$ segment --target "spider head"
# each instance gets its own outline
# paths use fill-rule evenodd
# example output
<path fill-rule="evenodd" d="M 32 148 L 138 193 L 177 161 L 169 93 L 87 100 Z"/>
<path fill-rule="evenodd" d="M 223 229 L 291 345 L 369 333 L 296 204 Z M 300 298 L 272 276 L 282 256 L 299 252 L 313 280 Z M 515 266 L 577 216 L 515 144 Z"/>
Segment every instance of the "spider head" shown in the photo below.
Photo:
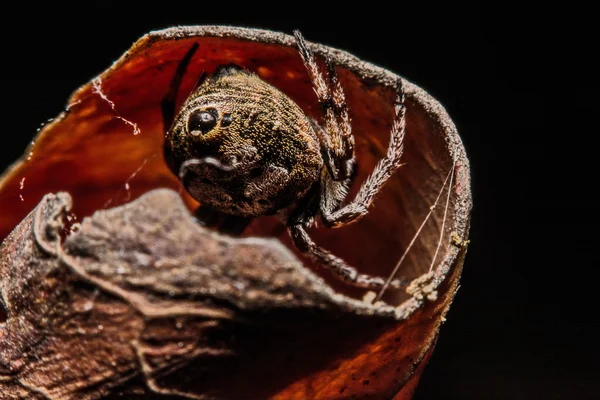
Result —
<path fill-rule="evenodd" d="M 300 108 L 287 96 L 255 75 L 234 65 L 220 66 L 213 75 L 204 78 L 185 102 L 166 136 L 165 145 L 165 157 L 172 171 L 178 175 L 189 192 L 195 199 L 225 213 L 244 216 L 256 216 L 270 214 L 290 205 L 303 196 L 318 177 L 323 164 L 316 136 L 311 124 Z"/>

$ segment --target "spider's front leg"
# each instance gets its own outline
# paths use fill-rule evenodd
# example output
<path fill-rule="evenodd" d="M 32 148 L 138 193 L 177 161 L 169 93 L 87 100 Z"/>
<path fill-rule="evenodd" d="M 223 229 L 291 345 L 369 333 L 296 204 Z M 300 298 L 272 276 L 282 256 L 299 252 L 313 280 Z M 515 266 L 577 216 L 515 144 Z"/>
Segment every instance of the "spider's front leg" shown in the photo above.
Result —
<path fill-rule="evenodd" d="M 331 201 L 332 194 L 336 192 L 335 187 L 339 183 L 325 177 L 322 188 L 320 212 L 323 223 L 329 227 L 339 227 L 356 221 L 367 214 L 370 205 L 385 183 L 401 165 L 401 158 L 406 127 L 405 114 L 406 114 L 405 99 L 401 81 L 398 81 L 398 97 L 395 106 L 395 115 L 390 136 L 390 143 L 385 157 L 379 161 L 374 170 L 362 185 L 354 200 L 339 209 L 340 201 Z"/>
<path fill-rule="evenodd" d="M 305 42 L 300 33 L 295 32 L 298 49 L 324 114 L 324 129 L 316 129 L 329 175 L 322 178 L 320 214 L 324 224 L 329 227 L 339 227 L 357 220 L 366 214 L 371 203 L 384 184 L 401 164 L 400 160 L 403 149 L 403 141 L 405 134 L 405 97 L 403 89 L 402 80 L 398 81 L 397 91 L 398 95 L 395 107 L 395 115 L 390 136 L 390 142 L 386 156 L 378 163 L 374 170 L 364 183 L 355 199 L 341 208 L 349 181 L 354 158 L 354 144 L 345 96 L 333 65 L 329 61 L 327 73 L 323 74 L 316 61 L 314 55 Z"/>
<path fill-rule="evenodd" d="M 354 154 L 354 138 L 351 132 L 351 125 L 344 93 L 332 62 L 328 58 L 326 74 L 322 72 L 317 63 L 313 53 L 308 47 L 299 31 L 295 31 L 296 42 L 300 54 L 311 81 L 313 88 L 324 114 L 324 128 L 316 130 L 325 164 L 330 175 L 335 182 L 345 181 L 351 177 Z"/>
<path fill-rule="evenodd" d="M 324 224 L 329 227 L 337 227 L 354 221 L 365 215 L 370 204 L 385 182 L 400 165 L 405 127 L 404 95 L 401 80 L 398 84 L 398 98 L 390 143 L 386 157 L 380 161 L 359 192 L 355 200 L 342 207 L 341 205 L 346 196 L 354 163 L 354 139 L 351 132 L 351 125 L 345 96 L 333 64 L 328 61 L 326 74 L 320 69 L 313 54 L 298 31 L 295 32 L 297 46 L 324 114 L 323 129 L 317 126 L 315 130 L 319 139 L 326 168 L 320 179 L 320 191 L 318 211 Z M 343 260 L 316 245 L 305 231 L 308 218 L 291 218 L 288 222 L 288 229 L 296 247 L 319 264 L 328 268 L 342 279 L 356 286 L 374 289 L 381 288 L 385 281 L 381 278 L 359 273 Z M 401 287 L 405 282 L 396 280 L 391 282 L 392 287 Z"/>

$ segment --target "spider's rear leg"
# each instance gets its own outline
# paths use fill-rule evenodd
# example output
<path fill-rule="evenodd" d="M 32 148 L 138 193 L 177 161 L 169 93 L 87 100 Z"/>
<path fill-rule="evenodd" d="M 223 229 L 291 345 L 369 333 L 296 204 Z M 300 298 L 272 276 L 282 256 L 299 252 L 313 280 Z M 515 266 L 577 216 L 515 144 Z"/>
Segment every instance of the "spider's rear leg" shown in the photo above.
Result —
<path fill-rule="evenodd" d="M 385 283 L 384 279 L 379 277 L 375 277 L 365 274 L 360 274 L 343 260 L 317 245 L 310 237 L 304 228 L 312 224 L 313 218 L 318 211 L 320 206 L 319 201 L 319 191 L 320 185 L 316 182 L 306 196 L 302 199 L 297 208 L 287 219 L 286 224 L 290 235 L 296 248 L 319 265 L 332 271 L 336 276 L 352 285 L 369 289 L 381 289 Z M 399 280 L 394 280 L 388 284 L 393 288 L 400 288 L 406 286 L 406 282 Z M 342 185 L 341 181 L 334 183 Z"/>
<path fill-rule="evenodd" d="M 310 237 L 303 226 L 298 224 L 289 226 L 288 231 L 295 245 L 301 252 L 309 257 L 320 265 L 329 269 L 338 277 L 342 280 L 354 286 L 361 287 L 367 289 L 379 289 L 383 287 L 385 283 L 384 279 L 380 277 L 375 277 L 370 275 L 358 273 L 356 269 L 350 266 L 342 259 L 332 254 L 326 250 L 318 246 Z M 406 286 L 407 283 L 402 280 L 394 280 L 388 285 L 393 288 L 400 288 Z"/>

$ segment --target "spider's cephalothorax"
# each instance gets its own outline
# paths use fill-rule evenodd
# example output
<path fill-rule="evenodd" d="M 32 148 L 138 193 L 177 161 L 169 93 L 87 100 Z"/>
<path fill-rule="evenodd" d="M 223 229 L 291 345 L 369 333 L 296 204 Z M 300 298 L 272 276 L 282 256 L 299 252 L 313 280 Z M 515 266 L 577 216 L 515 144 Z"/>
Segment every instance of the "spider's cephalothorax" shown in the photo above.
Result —
<path fill-rule="evenodd" d="M 173 170 L 178 173 L 185 160 L 204 160 L 204 162 L 186 166 L 184 184 L 191 195 L 200 202 L 224 213 L 246 217 L 253 217 L 270 214 L 289 206 L 305 196 L 308 190 L 319 177 L 323 164 L 318 139 L 310 122 L 299 107 L 287 96 L 255 75 L 233 65 L 219 67 L 215 73 L 201 82 L 184 104 L 167 136 L 166 149 Z"/>
<path fill-rule="evenodd" d="M 298 50 L 324 114 L 323 124 L 310 120 L 290 98 L 252 73 L 232 65 L 221 66 L 210 76 L 202 75 L 196 88 L 184 103 L 180 112 L 175 117 L 174 104 L 181 78 L 197 48 L 193 46 L 179 65 L 162 105 L 166 133 L 165 156 L 170 167 L 179 176 L 189 193 L 203 205 L 197 215 L 207 224 L 214 219 L 215 213 L 221 215 L 230 227 L 237 217 L 237 226 L 243 226 L 250 218 L 279 212 L 297 248 L 317 263 L 326 267 L 351 284 L 368 288 L 382 288 L 384 279 L 359 273 L 343 260 L 316 245 L 305 231 L 317 215 L 326 227 L 338 227 L 355 221 L 367 214 L 369 206 L 386 181 L 400 165 L 405 129 L 405 112 L 402 82 L 398 82 L 398 95 L 387 154 L 377 165 L 362 186 L 354 199 L 344 204 L 354 164 L 354 143 L 344 93 L 332 63 L 327 59 L 327 70 L 321 68 L 299 32 L 295 32 Z M 392 286 L 400 286 L 399 281 L 392 281 Z"/>

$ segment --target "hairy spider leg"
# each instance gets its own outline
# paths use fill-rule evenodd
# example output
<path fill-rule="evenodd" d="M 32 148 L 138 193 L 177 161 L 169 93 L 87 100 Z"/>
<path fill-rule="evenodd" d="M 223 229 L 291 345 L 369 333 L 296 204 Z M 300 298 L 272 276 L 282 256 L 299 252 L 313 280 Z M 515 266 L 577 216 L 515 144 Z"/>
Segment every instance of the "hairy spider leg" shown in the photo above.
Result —
<path fill-rule="evenodd" d="M 323 154 L 326 167 L 334 181 L 344 181 L 351 176 L 354 154 L 354 139 L 351 132 L 351 126 L 345 96 L 335 70 L 333 63 L 327 59 L 327 73 L 324 75 L 317 63 L 313 53 L 308 47 L 300 32 L 297 29 L 294 33 L 299 52 L 307 71 L 317 98 L 324 114 L 324 130 L 317 130 L 317 134 Z"/>
<path fill-rule="evenodd" d="M 339 209 L 333 210 L 327 207 L 321 207 L 321 216 L 324 224 L 329 227 L 340 227 L 358 220 L 368 213 L 368 209 L 376 196 L 380 191 L 386 182 L 401 165 L 401 156 L 404 148 L 403 143 L 405 135 L 406 125 L 406 118 L 405 97 L 400 79 L 398 86 L 399 91 L 395 106 L 395 115 L 391 131 L 389 144 L 386 156 L 380 160 L 373 171 L 367 178 L 360 188 L 358 193 L 354 199 Z"/>
<path fill-rule="evenodd" d="M 321 144 L 328 174 L 322 174 L 319 209 L 319 213 L 324 224 L 329 227 L 338 227 L 358 220 L 368 212 L 368 208 L 385 183 L 401 164 L 400 160 L 403 149 L 403 141 L 405 134 L 405 98 L 401 79 L 397 85 L 397 100 L 395 106 L 395 114 L 390 135 L 390 142 L 386 156 L 379 163 L 361 187 L 357 196 L 352 202 L 342 207 L 342 202 L 345 197 L 351 171 L 349 167 L 354 160 L 354 145 L 344 93 L 332 63 L 328 62 L 327 79 L 321 72 L 312 52 L 308 47 L 299 31 L 295 31 L 297 46 L 324 114 L 325 122 L 325 129 L 316 129 Z M 296 247 L 304 254 L 319 264 L 328 268 L 342 279 L 356 286 L 372 289 L 383 287 L 386 282 L 383 278 L 360 274 L 343 260 L 315 244 L 304 228 L 312 222 L 305 212 L 301 211 L 287 219 L 289 233 Z M 400 280 L 393 280 L 386 284 L 399 289 L 407 283 Z"/>

